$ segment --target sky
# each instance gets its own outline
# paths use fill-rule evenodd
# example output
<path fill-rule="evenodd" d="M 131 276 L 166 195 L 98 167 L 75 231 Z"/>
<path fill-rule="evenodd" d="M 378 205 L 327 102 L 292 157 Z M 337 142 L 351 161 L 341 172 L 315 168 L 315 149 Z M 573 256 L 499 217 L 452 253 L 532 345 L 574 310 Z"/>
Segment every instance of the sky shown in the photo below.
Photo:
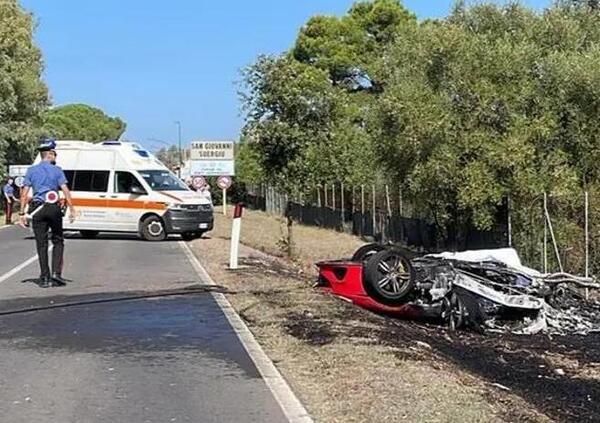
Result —
<path fill-rule="evenodd" d="M 238 96 L 240 70 L 251 63 L 260 54 L 277 54 L 291 48 L 301 26 L 314 14 L 341 15 L 352 5 L 352 0 L 189 0 L 113 0 L 93 1 L 71 0 L 22 0 L 23 6 L 34 14 L 38 23 L 36 39 L 43 52 L 46 67 L 44 78 L 50 89 L 53 104 L 86 103 L 103 109 L 107 114 L 126 120 L 128 128 L 124 138 L 141 142 L 149 148 L 158 149 L 164 142 L 173 143 L 178 139 L 176 120 L 181 122 L 183 143 L 201 139 L 237 139 L 243 123 Z M 403 4 L 421 19 L 446 16 L 453 0 L 405 0 Z M 526 4 L 538 8 L 546 6 L 551 0 L 524 0 Z"/>

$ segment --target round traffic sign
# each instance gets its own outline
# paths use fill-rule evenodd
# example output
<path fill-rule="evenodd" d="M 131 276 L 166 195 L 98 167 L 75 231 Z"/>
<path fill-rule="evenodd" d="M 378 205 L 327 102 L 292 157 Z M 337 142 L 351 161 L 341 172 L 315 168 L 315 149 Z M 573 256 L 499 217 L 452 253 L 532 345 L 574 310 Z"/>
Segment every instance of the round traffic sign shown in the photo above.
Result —
<path fill-rule="evenodd" d="M 204 177 L 200 176 L 194 176 L 192 179 L 192 185 L 195 189 L 199 189 L 205 186 L 206 184 L 206 180 Z"/>
<path fill-rule="evenodd" d="M 24 178 L 23 176 L 19 176 L 14 179 L 15 186 L 16 185 L 18 188 L 22 188 L 24 184 Z"/>
<path fill-rule="evenodd" d="M 232 178 L 229 176 L 220 176 L 217 180 L 217 186 L 222 189 L 225 190 L 230 188 L 233 182 Z"/>

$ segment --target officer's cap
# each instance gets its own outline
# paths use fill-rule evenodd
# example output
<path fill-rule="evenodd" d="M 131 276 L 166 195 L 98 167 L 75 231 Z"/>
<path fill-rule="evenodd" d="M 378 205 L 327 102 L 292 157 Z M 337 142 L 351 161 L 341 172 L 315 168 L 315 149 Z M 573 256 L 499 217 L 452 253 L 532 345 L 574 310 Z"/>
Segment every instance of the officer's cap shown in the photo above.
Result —
<path fill-rule="evenodd" d="M 46 139 L 41 142 L 41 143 L 38 148 L 39 153 L 40 152 L 53 151 L 56 149 L 56 141 L 53 139 Z"/>

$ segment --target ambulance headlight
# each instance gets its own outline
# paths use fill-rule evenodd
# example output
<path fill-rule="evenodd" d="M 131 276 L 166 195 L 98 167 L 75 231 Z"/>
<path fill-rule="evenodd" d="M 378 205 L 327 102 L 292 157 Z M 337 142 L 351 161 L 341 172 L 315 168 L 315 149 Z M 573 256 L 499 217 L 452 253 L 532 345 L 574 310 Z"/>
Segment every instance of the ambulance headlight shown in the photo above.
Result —
<path fill-rule="evenodd" d="M 184 206 L 181 204 L 176 203 L 172 203 L 168 205 L 168 208 L 171 210 L 176 210 L 178 211 L 185 210 Z"/>

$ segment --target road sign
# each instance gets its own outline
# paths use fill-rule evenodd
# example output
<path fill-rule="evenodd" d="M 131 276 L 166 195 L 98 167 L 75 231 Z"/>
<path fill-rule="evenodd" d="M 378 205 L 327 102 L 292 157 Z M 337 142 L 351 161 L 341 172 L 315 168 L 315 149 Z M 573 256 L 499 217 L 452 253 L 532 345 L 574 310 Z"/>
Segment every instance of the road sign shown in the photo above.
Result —
<path fill-rule="evenodd" d="M 204 177 L 202 176 L 194 176 L 192 179 L 192 185 L 195 189 L 199 189 L 205 186 L 206 185 L 206 181 Z"/>
<path fill-rule="evenodd" d="M 232 178 L 229 176 L 220 176 L 217 181 L 217 186 L 222 189 L 226 190 L 230 188 L 233 182 Z"/>
<path fill-rule="evenodd" d="M 30 165 L 10 165 L 8 175 L 12 177 L 16 177 L 20 176 L 24 177 Z"/>
<path fill-rule="evenodd" d="M 233 176 L 235 175 L 235 166 L 233 160 L 215 161 L 206 160 L 208 161 L 191 161 L 191 166 L 190 170 L 192 174 L 197 174 L 205 176 L 220 176 L 224 175 Z"/>
<path fill-rule="evenodd" d="M 190 156 L 191 160 L 196 161 L 214 160 L 219 161 L 227 160 L 232 161 L 234 160 L 234 141 L 195 141 L 191 143 L 191 149 Z"/>
<path fill-rule="evenodd" d="M 24 184 L 24 177 L 22 176 L 17 176 L 14 180 L 15 185 L 19 188 L 22 188 Z"/>
<path fill-rule="evenodd" d="M 224 175 L 231 176 L 235 174 L 234 158 L 235 148 L 235 143 L 232 141 L 195 141 L 191 143 L 190 156 L 190 164 L 192 174 L 199 174 L 205 176 L 220 176 Z"/>

